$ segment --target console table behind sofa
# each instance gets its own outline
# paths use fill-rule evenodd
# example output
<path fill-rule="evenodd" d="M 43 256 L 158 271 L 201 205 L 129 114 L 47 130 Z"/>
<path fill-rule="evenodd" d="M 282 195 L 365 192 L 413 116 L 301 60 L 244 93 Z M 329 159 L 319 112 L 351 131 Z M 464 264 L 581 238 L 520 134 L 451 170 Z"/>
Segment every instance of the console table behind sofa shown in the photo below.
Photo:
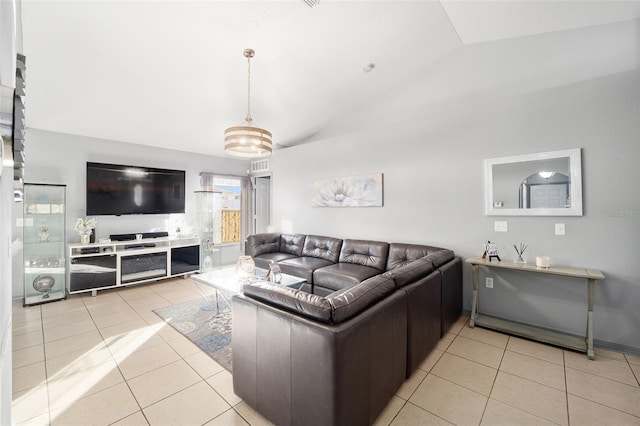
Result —
<path fill-rule="evenodd" d="M 478 257 L 471 257 L 465 261 L 472 265 L 473 283 L 473 294 L 470 327 L 477 325 L 539 341 L 545 342 L 579 351 L 586 352 L 589 359 L 594 359 L 593 340 L 593 308 L 595 297 L 595 281 L 605 279 L 604 275 L 598 270 L 592 269 L 569 267 L 538 268 L 534 265 L 526 264 L 519 264 L 508 261 L 491 261 Z M 480 266 L 491 268 L 498 268 L 524 272 L 548 274 L 587 279 L 588 293 L 588 302 L 586 336 L 583 338 L 555 331 L 484 315 L 478 314 L 478 275 Z"/>

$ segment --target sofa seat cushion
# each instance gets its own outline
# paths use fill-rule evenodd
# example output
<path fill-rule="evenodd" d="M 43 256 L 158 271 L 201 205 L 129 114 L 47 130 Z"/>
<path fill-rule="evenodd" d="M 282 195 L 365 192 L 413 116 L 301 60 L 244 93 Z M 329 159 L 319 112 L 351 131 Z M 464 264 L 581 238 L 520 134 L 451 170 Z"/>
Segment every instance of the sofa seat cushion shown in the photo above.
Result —
<path fill-rule="evenodd" d="M 279 264 L 283 273 L 303 278 L 309 283 L 313 283 L 313 272 L 317 269 L 333 264 L 331 261 L 324 259 L 312 257 L 296 257 L 279 262 Z"/>
<path fill-rule="evenodd" d="M 326 297 L 326 299 L 332 308 L 332 319 L 334 324 L 342 322 L 358 314 L 377 302 L 386 297 L 394 291 L 395 285 L 392 279 L 381 275 L 377 275 L 353 286 L 336 292 Z"/>
<path fill-rule="evenodd" d="M 418 280 L 423 277 L 425 277 L 435 270 L 433 262 L 426 256 L 408 264 L 386 272 L 383 275 L 393 279 L 397 288 L 403 287 Z"/>
<path fill-rule="evenodd" d="M 321 286 L 333 290 L 339 290 L 356 285 L 365 280 L 381 273 L 381 271 L 369 266 L 347 263 L 339 263 L 320 268 L 315 270 L 313 274 L 313 281 L 314 285 Z"/>
<path fill-rule="evenodd" d="M 302 315 L 308 318 L 326 323 L 332 322 L 332 307 L 326 298 L 318 296 L 284 286 L 270 283 L 271 282 L 255 282 L 243 285 L 243 294 L 248 297 L 258 300 L 270 305 L 279 307 L 285 310 Z"/>
<path fill-rule="evenodd" d="M 302 255 L 304 257 L 312 257 L 324 259 L 330 261 L 330 263 L 337 263 L 338 261 L 343 240 L 330 237 L 310 235 L 308 235 L 305 240 Z"/>
<path fill-rule="evenodd" d="M 275 262 L 277 263 L 284 260 L 296 257 L 295 255 L 286 253 L 278 252 L 268 253 L 262 254 L 253 258 L 256 266 L 257 267 L 265 269 L 269 269 L 271 262 Z"/>
<path fill-rule="evenodd" d="M 375 268 L 381 271 L 385 271 L 389 248 L 389 244 L 385 242 L 362 240 L 353 240 L 347 239 L 343 241 L 338 263 L 345 263 L 356 264 Z"/>

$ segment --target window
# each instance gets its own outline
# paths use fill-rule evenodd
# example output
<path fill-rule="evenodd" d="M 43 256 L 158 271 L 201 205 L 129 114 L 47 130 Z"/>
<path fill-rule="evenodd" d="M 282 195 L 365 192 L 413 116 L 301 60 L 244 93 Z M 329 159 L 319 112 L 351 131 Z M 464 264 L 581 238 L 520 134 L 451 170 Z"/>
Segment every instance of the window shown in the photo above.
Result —
<path fill-rule="evenodd" d="M 219 235 L 216 235 L 215 243 L 222 243 L 239 242 L 241 237 L 241 183 L 239 178 L 221 177 L 215 176 L 213 182 L 215 191 L 220 191 L 220 203 L 214 211 L 216 215 L 219 215 L 219 220 L 216 220 L 220 228 Z"/>
<path fill-rule="evenodd" d="M 244 240 L 245 236 L 243 232 L 243 220 L 250 216 L 250 206 L 243 202 L 243 184 L 247 185 L 248 178 L 232 176 L 223 176 L 206 173 L 201 173 L 201 185 L 203 190 L 215 192 L 212 209 L 214 215 L 213 220 L 214 225 L 213 240 L 215 244 L 234 243 L 238 243 Z M 251 192 L 249 186 L 247 191 Z"/>

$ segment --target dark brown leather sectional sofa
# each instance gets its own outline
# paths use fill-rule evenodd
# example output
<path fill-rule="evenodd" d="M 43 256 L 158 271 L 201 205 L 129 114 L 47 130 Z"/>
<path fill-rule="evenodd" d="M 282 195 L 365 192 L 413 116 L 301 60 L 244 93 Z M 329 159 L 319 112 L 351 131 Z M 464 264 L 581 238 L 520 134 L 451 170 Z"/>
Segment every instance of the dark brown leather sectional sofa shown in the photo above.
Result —
<path fill-rule="evenodd" d="M 246 242 L 246 254 L 252 256 L 258 267 L 267 268 L 271 262 L 277 262 L 285 273 L 305 278 L 307 282 L 301 290 L 264 282 L 244 285 L 244 295 L 233 297 L 233 380 L 235 393 L 265 417 L 279 425 L 364 425 L 373 423 L 405 379 L 414 372 L 461 313 L 462 297 L 461 261 L 451 250 L 423 245 L 344 239 L 310 235 L 270 234 L 251 235 Z"/>

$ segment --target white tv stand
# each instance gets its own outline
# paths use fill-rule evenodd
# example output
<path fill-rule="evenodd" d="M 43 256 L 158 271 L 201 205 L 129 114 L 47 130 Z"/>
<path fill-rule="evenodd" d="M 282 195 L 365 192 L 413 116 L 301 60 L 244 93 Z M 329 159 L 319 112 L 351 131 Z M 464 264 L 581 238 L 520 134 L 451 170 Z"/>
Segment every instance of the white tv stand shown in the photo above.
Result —
<path fill-rule="evenodd" d="M 119 241 L 113 241 L 104 243 L 80 244 L 68 244 L 68 269 L 67 290 L 69 294 L 91 292 L 94 297 L 98 290 L 108 289 L 143 283 L 176 276 L 183 276 L 200 271 L 199 259 L 200 248 L 199 237 L 189 238 L 159 237 L 139 240 Z"/>

